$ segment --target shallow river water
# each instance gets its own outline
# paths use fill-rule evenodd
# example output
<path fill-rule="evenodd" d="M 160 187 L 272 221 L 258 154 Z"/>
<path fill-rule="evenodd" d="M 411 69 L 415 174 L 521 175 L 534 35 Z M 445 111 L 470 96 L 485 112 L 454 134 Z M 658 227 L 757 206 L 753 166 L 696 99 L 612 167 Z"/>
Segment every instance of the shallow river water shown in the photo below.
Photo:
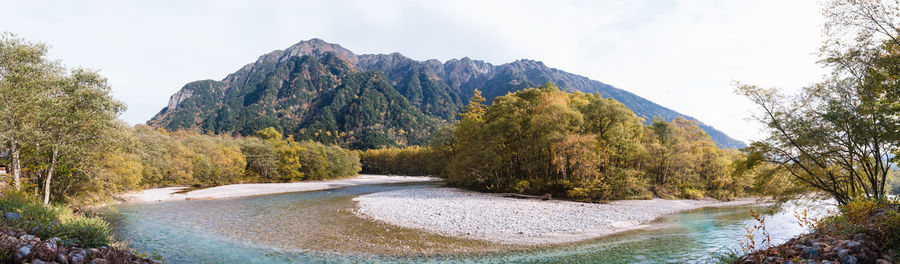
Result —
<path fill-rule="evenodd" d="M 121 204 L 104 215 L 113 225 L 118 240 L 126 240 L 136 250 L 161 254 L 171 263 L 417 263 L 434 263 L 482 262 L 491 263 L 703 263 L 708 261 L 712 253 L 730 248 L 738 248 L 746 232 L 743 228 L 755 224 L 748 210 L 767 211 L 764 207 L 750 206 L 700 209 L 667 216 L 657 220 L 650 228 L 635 230 L 579 243 L 540 247 L 527 247 L 500 245 L 482 241 L 454 238 L 398 227 L 357 216 L 352 198 L 364 194 L 408 188 L 432 187 L 434 183 L 368 185 L 321 191 L 267 195 L 226 199 L 134 204 Z M 765 214 L 766 226 L 775 244 L 803 232 L 793 214 L 801 206 L 787 206 L 780 213 Z"/>

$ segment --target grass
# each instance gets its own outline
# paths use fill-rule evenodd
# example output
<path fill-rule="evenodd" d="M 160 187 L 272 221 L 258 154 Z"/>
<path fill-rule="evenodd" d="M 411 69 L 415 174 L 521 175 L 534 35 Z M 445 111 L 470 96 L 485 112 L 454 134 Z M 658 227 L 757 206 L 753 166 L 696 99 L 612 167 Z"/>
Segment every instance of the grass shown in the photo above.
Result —
<path fill-rule="evenodd" d="M 109 245 L 111 238 L 111 229 L 106 221 L 97 217 L 91 217 L 75 213 L 70 209 L 60 205 L 45 205 L 37 198 L 28 194 L 11 190 L 4 190 L 0 197 L 0 211 L 18 213 L 19 219 L 8 219 L 0 215 L 0 224 L 6 227 L 21 230 L 46 240 L 55 237 L 60 238 L 64 244 L 77 245 L 88 248 Z"/>
<path fill-rule="evenodd" d="M 736 262 L 739 258 L 743 256 L 743 252 L 737 249 L 729 248 L 730 249 L 718 251 L 711 254 L 711 259 L 710 263 L 717 264 L 730 264 Z"/>
<path fill-rule="evenodd" d="M 880 245 L 885 249 L 892 248 L 900 248 L 900 205 L 897 201 L 877 200 L 861 200 L 851 202 L 844 206 L 840 207 L 840 214 L 832 216 L 826 217 L 818 222 L 815 227 L 815 231 L 821 233 L 844 238 L 850 238 L 856 234 L 863 233 Z"/>

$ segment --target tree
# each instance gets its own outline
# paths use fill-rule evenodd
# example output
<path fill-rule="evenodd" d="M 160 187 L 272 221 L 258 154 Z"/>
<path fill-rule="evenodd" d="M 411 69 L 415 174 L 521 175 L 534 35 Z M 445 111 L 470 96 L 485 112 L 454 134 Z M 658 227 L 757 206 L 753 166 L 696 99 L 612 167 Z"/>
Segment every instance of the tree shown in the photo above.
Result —
<path fill-rule="evenodd" d="M 22 167 L 21 156 L 21 151 L 24 145 L 34 136 L 32 127 L 35 123 L 39 105 L 47 96 L 48 89 L 51 84 L 53 75 L 59 72 L 59 66 L 46 58 L 47 48 L 44 44 L 28 42 L 9 33 L 2 33 L 0 37 L 0 118 L 0 138 L 9 148 L 12 165 L 13 183 L 17 190 L 21 188 Z"/>
<path fill-rule="evenodd" d="M 57 82 L 50 87 L 50 97 L 42 102 L 46 103 L 38 114 L 38 118 L 43 121 L 37 125 L 40 132 L 39 141 L 49 153 L 50 158 L 43 182 L 44 196 L 44 203 L 48 204 L 50 200 L 50 189 L 54 173 L 61 158 L 70 157 L 74 158 L 88 155 L 88 148 L 101 142 L 104 138 L 122 130 L 117 120 L 118 114 L 124 110 L 124 105 L 112 98 L 106 79 L 96 73 L 82 69 L 75 69 L 69 76 L 59 76 Z"/>
<path fill-rule="evenodd" d="M 765 140 L 751 144 L 752 150 L 765 154 L 764 158 L 786 170 L 797 179 L 832 196 L 840 205 L 858 197 L 880 199 L 885 197 L 886 179 L 900 141 L 900 99 L 900 85 L 896 82 L 900 77 L 900 33 L 896 22 L 900 13 L 900 1 L 874 1 L 836 0 L 826 4 L 824 10 L 827 21 L 825 25 L 826 40 L 822 48 L 823 64 L 832 68 L 832 75 L 825 81 L 803 89 L 797 96 L 786 96 L 773 89 L 763 89 L 750 85 L 740 85 L 737 90 L 759 106 L 762 111 L 755 118 L 768 127 L 769 135 Z"/>
<path fill-rule="evenodd" d="M 897 130 L 889 128 L 895 125 L 885 113 L 866 109 L 872 101 L 859 96 L 858 89 L 866 89 L 846 80 L 833 80 L 805 88 L 799 96 L 788 98 L 773 89 L 763 89 L 753 86 L 742 86 L 737 88 L 762 109 L 762 113 L 755 117 L 769 129 L 769 135 L 765 140 L 751 144 L 751 150 L 763 153 L 765 160 L 778 165 L 797 179 L 832 196 L 840 204 L 845 204 L 857 197 L 879 199 L 884 198 L 886 177 L 891 165 L 889 161 L 891 150 L 895 150 L 899 139 Z"/>

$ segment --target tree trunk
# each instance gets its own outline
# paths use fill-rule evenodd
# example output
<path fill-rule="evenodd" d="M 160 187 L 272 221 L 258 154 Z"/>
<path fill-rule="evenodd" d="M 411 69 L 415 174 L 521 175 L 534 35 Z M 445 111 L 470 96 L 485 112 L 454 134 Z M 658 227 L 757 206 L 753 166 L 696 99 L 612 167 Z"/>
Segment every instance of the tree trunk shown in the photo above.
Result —
<path fill-rule="evenodd" d="M 47 176 L 44 182 L 44 204 L 49 204 L 50 200 L 50 185 L 55 167 L 57 159 L 58 153 L 58 148 L 54 147 L 53 149 L 50 166 L 48 170 Z"/>
<path fill-rule="evenodd" d="M 11 140 L 11 151 L 13 178 L 14 186 L 17 191 L 21 189 L 21 169 L 20 152 L 18 148 L 16 140 Z"/>

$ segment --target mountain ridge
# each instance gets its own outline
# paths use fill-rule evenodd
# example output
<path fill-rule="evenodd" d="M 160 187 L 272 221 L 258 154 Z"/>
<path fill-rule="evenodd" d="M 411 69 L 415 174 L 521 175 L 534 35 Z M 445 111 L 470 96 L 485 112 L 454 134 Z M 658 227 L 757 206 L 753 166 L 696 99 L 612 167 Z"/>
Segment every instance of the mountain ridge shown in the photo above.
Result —
<path fill-rule="evenodd" d="M 261 98 L 240 96 L 245 102 L 244 106 L 227 100 L 236 100 L 235 95 L 250 95 L 249 90 L 257 91 L 297 86 L 297 82 L 310 82 L 309 78 L 316 77 L 307 72 L 284 72 L 298 65 L 286 66 L 291 63 L 310 58 L 325 59 L 325 63 L 333 72 L 321 76 L 356 78 L 346 73 L 358 74 L 377 72 L 369 78 L 382 78 L 392 89 L 377 90 L 387 94 L 399 93 L 404 98 L 384 97 L 405 102 L 384 101 L 398 105 L 411 104 L 417 111 L 409 110 L 402 115 L 419 116 L 418 112 L 425 116 L 416 120 L 436 119 L 425 123 L 434 124 L 453 119 L 476 88 L 482 91 L 489 102 L 497 96 L 552 81 L 563 90 L 596 93 L 621 102 L 648 122 L 657 115 L 669 121 L 680 116 L 694 121 L 722 147 L 740 148 L 746 146 L 743 142 L 736 140 L 692 117 L 662 106 L 632 93 L 586 77 L 546 66 L 543 62 L 527 59 L 522 59 L 498 65 L 465 57 L 441 62 L 435 59 L 420 61 L 409 58 L 397 52 L 386 54 L 357 54 L 339 45 L 315 38 L 299 42 L 283 50 L 276 50 L 260 56 L 256 61 L 246 64 L 237 71 L 228 75 L 220 81 L 206 80 L 188 83 L 171 97 L 168 105 L 146 123 L 167 129 L 196 128 L 218 132 L 238 132 L 243 135 L 249 130 L 228 126 L 229 111 L 240 111 L 244 107 L 252 105 L 247 103 Z M 379 139 L 381 143 L 400 140 L 407 144 L 424 141 L 428 133 L 423 132 L 414 140 L 394 135 Z M 313 87 L 306 83 L 303 89 L 291 91 L 304 94 L 311 92 L 318 96 L 323 87 Z M 285 105 L 283 109 L 270 109 L 274 113 L 280 111 L 301 111 L 299 105 Z M 398 126 L 379 132 L 386 134 L 408 132 Z M 281 129 L 290 132 L 300 131 L 299 123 Z M 322 126 L 334 129 L 342 125 L 334 122 Z M 202 93 L 213 93 L 198 100 L 190 99 Z M 301 94 L 279 93 L 280 96 L 295 97 Z M 341 82 L 338 77 L 332 87 L 324 89 L 335 89 Z M 268 103 L 276 104 L 277 97 L 266 99 Z M 341 128 L 359 132 L 357 128 L 343 126 Z M 228 91 L 233 87 L 240 87 L 240 91 Z M 428 125 L 418 129 L 432 129 Z M 311 137 L 300 133 L 294 133 L 300 136 Z M 269 119 L 273 115 L 263 115 Z"/>

